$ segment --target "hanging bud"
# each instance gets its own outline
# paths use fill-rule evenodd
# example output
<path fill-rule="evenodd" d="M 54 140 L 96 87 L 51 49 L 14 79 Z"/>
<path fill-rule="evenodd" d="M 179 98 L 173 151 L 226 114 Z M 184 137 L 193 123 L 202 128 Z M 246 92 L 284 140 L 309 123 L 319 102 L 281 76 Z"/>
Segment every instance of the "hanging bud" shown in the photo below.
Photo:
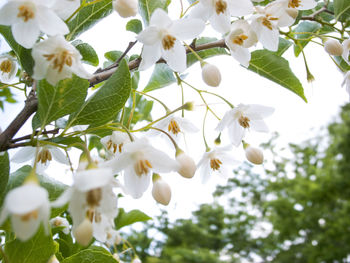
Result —
<path fill-rule="evenodd" d="M 324 48 L 327 53 L 334 56 L 341 56 L 343 52 L 343 48 L 342 44 L 338 43 L 340 42 L 334 39 L 328 39 L 324 44 Z"/>
<path fill-rule="evenodd" d="M 192 178 L 194 175 L 196 171 L 196 165 L 192 158 L 186 154 L 181 150 L 178 150 L 176 154 L 176 159 L 180 166 L 179 165 L 178 173 L 182 176 L 186 178 Z"/>
<path fill-rule="evenodd" d="M 194 109 L 194 102 L 189 102 L 185 103 L 182 107 L 183 109 L 189 111 L 193 111 Z"/>
<path fill-rule="evenodd" d="M 287 8 L 286 11 L 287 14 L 294 19 L 296 19 L 298 15 L 299 12 L 298 9 L 294 8 Z"/>
<path fill-rule="evenodd" d="M 171 199 L 171 189 L 168 183 L 163 180 L 158 174 L 153 174 L 153 182 L 152 195 L 155 200 L 159 203 L 166 206 L 167 205 L 168 205 Z"/>
<path fill-rule="evenodd" d="M 121 17 L 125 18 L 129 17 L 134 16 L 137 14 L 138 8 L 138 1 L 136 0 L 114 0 L 113 2 L 113 6 L 114 8 L 118 13 Z"/>
<path fill-rule="evenodd" d="M 93 234 L 93 227 L 91 221 L 87 218 L 85 218 L 83 222 L 74 230 L 74 236 L 77 242 L 83 246 L 87 246 L 91 242 Z"/>
<path fill-rule="evenodd" d="M 262 153 L 261 149 L 255 147 L 247 146 L 245 149 L 245 154 L 247 159 L 252 163 L 258 165 L 262 164 L 264 159 L 263 152 Z"/>
<path fill-rule="evenodd" d="M 214 65 L 208 63 L 204 63 L 204 64 L 202 67 L 202 78 L 205 83 L 210 86 L 215 87 L 219 86 L 221 81 L 221 74 L 218 68 Z"/>

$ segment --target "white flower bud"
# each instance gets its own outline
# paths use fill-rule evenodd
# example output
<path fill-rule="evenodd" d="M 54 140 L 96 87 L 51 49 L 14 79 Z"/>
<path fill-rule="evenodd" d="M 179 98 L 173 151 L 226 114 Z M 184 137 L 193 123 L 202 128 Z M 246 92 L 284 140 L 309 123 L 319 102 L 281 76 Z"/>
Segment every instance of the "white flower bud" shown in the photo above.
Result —
<path fill-rule="evenodd" d="M 169 185 L 169 184 L 159 177 L 158 179 L 157 179 L 153 182 L 152 195 L 155 200 L 159 203 L 166 206 L 167 205 L 168 205 L 171 199 L 171 189 Z"/>
<path fill-rule="evenodd" d="M 93 232 L 93 228 L 92 224 L 89 219 L 85 218 L 83 222 L 74 230 L 74 236 L 77 242 L 82 245 L 85 246 L 87 246 L 90 242 L 92 240 Z"/>
<path fill-rule="evenodd" d="M 178 170 L 178 173 L 182 176 L 186 178 L 192 178 L 194 175 L 196 171 L 196 165 L 192 158 L 186 154 L 182 152 L 176 156 L 176 158 L 177 162 L 181 165 L 180 166 Z"/>
<path fill-rule="evenodd" d="M 142 263 L 142 261 L 137 257 L 133 259 L 131 263 Z"/>
<path fill-rule="evenodd" d="M 256 164 L 258 165 L 263 163 L 264 158 L 263 153 L 259 148 L 249 146 L 245 149 L 245 153 L 246 157 L 251 163 Z"/>
<path fill-rule="evenodd" d="M 299 11 L 298 9 L 294 8 L 287 8 L 286 11 L 287 14 L 294 19 L 296 19 L 298 15 Z"/>
<path fill-rule="evenodd" d="M 206 84 L 210 86 L 215 87 L 219 86 L 221 81 L 221 74 L 219 70 L 216 66 L 211 64 L 205 63 L 203 67 L 202 68 L 202 76 L 203 80 Z"/>
<path fill-rule="evenodd" d="M 342 44 L 338 43 L 340 42 L 334 39 L 328 39 L 324 44 L 324 48 L 327 53 L 334 56 L 341 56 L 343 52 L 343 48 Z"/>
<path fill-rule="evenodd" d="M 114 8 L 118 13 L 121 17 L 125 18 L 129 17 L 134 16 L 137 14 L 138 10 L 138 1 L 136 0 L 114 0 L 113 2 L 113 6 Z"/>

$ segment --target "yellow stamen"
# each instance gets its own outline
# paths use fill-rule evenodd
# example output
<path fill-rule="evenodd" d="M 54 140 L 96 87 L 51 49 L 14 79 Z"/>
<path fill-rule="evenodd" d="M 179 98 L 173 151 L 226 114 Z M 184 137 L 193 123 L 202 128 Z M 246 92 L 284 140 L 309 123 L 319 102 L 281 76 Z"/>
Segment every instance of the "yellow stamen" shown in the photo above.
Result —
<path fill-rule="evenodd" d="M 249 121 L 250 123 L 250 119 L 249 118 L 242 115 L 241 115 L 239 119 L 238 120 L 239 124 L 244 128 L 249 128 L 250 126 Z"/>
<path fill-rule="evenodd" d="M 242 46 L 245 40 L 248 39 L 248 36 L 247 36 L 243 34 L 240 35 L 236 36 L 235 36 L 231 38 L 231 41 L 235 44 Z"/>
<path fill-rule="evenodd" d="M 0 65 L 0 71 L 4 72 L 2 73 L 7 73 L 11 72 L 12 67 L 12 63 L 9 59 L 5 59 L 7 60 L 2 61 Z"/>
<path fill-rule="evenodd" d="M 218 16 L 220 13 L 224 14 L 224 12 L 225 12 L 227 8 L 227 4 L 226 1 L 222 0 L 217 0 L 215 4 L 215 10 Z"/>
<path fill-rule="evenodd" d="M 215 158 L 211 159 L 210 160 L 210 166 L 212 169 L 212 170 L 216 171 L 214 170 L 218 170 L 220 169 L 220 165 L 223 163 L 218 159 Z"/>
<path fill-rule="evenodd" d="M 138 176 L 140 176 L 144 174 L 148 174 L 149 170 L 149 168 L 153 168 L 152 167 L 151 163 L 147 160 L 139 160 L 139 161 L 135 163 L 134 168 L 135 171 Z"/>
<path fill-rule="evenodd" d="M 291 8 L 296 8 L 300 6 L 300 4 L 301 0 L 289 0 L 288 7 Z"/>
<path fill-rule="evenodd" d="M 19 18 L 23 18 L 24 22 L 28 22 L 27 21 L 34 18 L 35 17 L 35 13 L 34 12 L 29 6 L 25 5 L 22 5 L 18 7 L 19 13 L 18 11 L 17 17 Z"/>
<path fill-rule="evenodd" d="M 21 221 L 25 221 L 25 222 L 30 220 L 33 219 L 37 219 L 38 217 L 38 212 L 39 214 L 38 210 L 33 210 L 35 211 L 32 211 L 24 215 L 21 215 L 20 217 Z"/>
<path fill-rule="evenodd" d="M 174 47 L 175 42 L 176 38 L 170 35 L 165 35 L 162 40 L 162 43 L 164 50 L 169 50 Z"/>
<path fill-rule="evenodd" d="M 86 198 L 87 204 L 91 207 L 99 206 L 99 204 L 102 198 L 102 189 L 100 188 L 95 188 L 97 189 L 93 189 L 87 192 Z"/>
<path fill-rule="evenodd" d="M 181 130 L 178 124 L 175 120 L 171 120 L 168 126 L 168 131 L 174 133 L 172 134 L 177 135 L 180 131 L 181 133 Z"/>
<path fill-rule="evenodd" d="M 48 54 L 42 55 L 49 61 L 53 60 L 52 61 L 53 65 L 53 69 L 58 69 L 58 72 L 62 72 L 64 66 L 66 65 L 70 67 L 71 66 L 72 66 L 73 59 L 72 58 L 72 53 L 66 50 L 62 50 L 64 51 L 54 54 Z"/>
<path fill-rule="evenodd" d="M 279 19 L 277 18 L 269 16 L 271 15 L 266 15 L 263 19 L 262 24 L 271 30 L 273 29 L 272 26 L 272 25 L 271 21 L 274 21 Z"/>
<path fill-rule="evenodd" d="M 45 148 L 41 150 L 38 154 L 37 160 L 38 164 L 40 161 L 43 165 L 44 164 L 48 161 L 51 161 L 52 160 L 52 156 L 49 150 Z"/>

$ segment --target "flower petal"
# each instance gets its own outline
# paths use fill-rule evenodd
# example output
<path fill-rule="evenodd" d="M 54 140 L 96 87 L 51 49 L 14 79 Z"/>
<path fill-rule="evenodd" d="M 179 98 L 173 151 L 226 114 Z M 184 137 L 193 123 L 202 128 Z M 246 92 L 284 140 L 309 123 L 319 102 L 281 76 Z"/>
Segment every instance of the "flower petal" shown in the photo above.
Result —
<path fill-rule="evenodd" d="M 186 52 L 185 47 L 179 42 L 181 41 L 176 40 L 174 45 L 172 49 L 166 50 L 162 50 L 162 57 L 164 58 L 171 69 L 177 72 L 182 72 L 186 70 Z"/>
<path fill-rule="evenodd" d="M 125 170 L 124 179 L 125 187 L 127 191 L 127 193 L 131 195 L 132 197 L 137 199 L 140 198 L 147 189 L 150 183 L 151 176 L 148 174 L 149 175 L 144 175 L 138 176 L 134 171 L 133 167 L 131 167 Z"/>
<path fill-rule="evenodd" d="M 60 19 L 56 13 L 47 7 L 42 6 L 38 6 L 37 9 L 37 18 L 40 30 L 50 36 L 57 35 L 64 35 L 70 32 L 67 25 Z"/>
<path fill-rule="evenodd" d="M 30 218 L 29 220 L 25 221 L 22 220 L 20 216 L 15 215 L 11 215 L 11 220 L 12 226 L 17 238 L 22 241 L 25 241 L 31 238 L 36 232 L 41 222 L 39 219 Z"/>
<path fill-rule="evenodd" d="M 161 36 L 160 32 L 158 28 L 154 26 L 149 26 L 151 27 L 148 27 L 139 33 L 137 37 L 136 38 L 138 41 L 146 45 L 153 45 L 157 43 L 157 41 L 161 41 Z"/>
<path fill-rule="evenodd" d="M 209 19 L 211 25 L 214 29 L 222 34 L 224 34 L 230 31 L 230 24 L 231 26 L 230 20 L 230 16 L 228 12 L 224 12 L 226 13 L 222 14 L 217 15 L 215 11 L 214 13 Z"/>
<path fill-rule="evenodd" d="M 245 129 L 241 126 L 239 124 L 236 120 L 232 125 L 230 125 L 228 129 L 229 135 L 230 138 L 233 145 L 237 147 L 239 146 L 245 134 Z"/>
<path fill-rule="evenodd" d="M 35 158 L 36 147 L 26 146 L 28 147 L 24 147 L 16 152 L 14 156 L 10 160 L 16 163 L 20 163 L 28 161 Z"/>
<path fill-rule="evenodd" d="M 177 38 L 181 40 L 192 39 L 198 37 L 199 34 L 201 34 L 205 27 L 205 23 L 202 20 L 198 19 L 192 19 L 188 18 L 186 19 L 181 19 L 174 21 L 170 28 L 169 27 L 169 32 Z"/>
<path fill-rule="evenodd" d="M 160 8 L 157 8 L 152 14 L 150 20 L 150 26 L 154 26 L 158 27 L 167 28 L 171 25 L 172 21 L 166 12 Z"/>
<path fill-rule="evenodd" d="M 26 48 L 32 48 L 38 38 L 40 34 L 40 30 L 38 24 L 36 20 L 28 20 L 30 21 L 16 23 L 12 25 L 12 30 L 13 36 L 17 43 L 21 45 Z"/>
<path fill-rule="evenodd" d="M 161 56 L 161 48 L 160 43 L 158 43 L 154 45 L 144 45 L 143 48 L 141 56 L 142 58 L 139 68 L 140 71 L 145 70 L 154 65 Z"/>
<path fill-rule="evenodd" d="M 9 2 L 3 6 L 2 7 L 0 10 L 0 24 L 3 25 L 12 25 L 17 22 L 18 22 L 17 16 L 18 14 L 18 8 L 20 4 L 19 2 Z"/>
<path fill-rule="evenodd" d="M 74 177 L 74 187 L 80 191 L 85 192 L 90 190 L 108 185 L 113 179 L 113 176 L 112 169 L 108 168 L 95 168 L 97 169 L 92 169 L 80 171 L 77 172 Z"/>
<path fill-rule="evenodd" d="M 254 9 L 254 7 L 251 1 L 249 0 L 228 0 L 228 6 L 230 13 L 231 16 L 243 16 L 248 15 L 253 13 Z"/>
<path fill-rule="evenodd" d="M 266 124 L 263 120 L 255 120 L 250 122 L 250 127 L 254 130 L 260 132 L 269 132 L 269 129 Z"/>

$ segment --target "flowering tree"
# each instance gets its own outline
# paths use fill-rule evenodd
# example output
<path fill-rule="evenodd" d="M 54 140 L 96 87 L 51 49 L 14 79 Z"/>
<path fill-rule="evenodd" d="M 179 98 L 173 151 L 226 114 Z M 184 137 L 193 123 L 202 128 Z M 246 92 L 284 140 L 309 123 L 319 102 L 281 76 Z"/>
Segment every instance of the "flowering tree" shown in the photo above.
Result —
<path fill-rule="evenodd" d="M 160 174 L 175 172 L 186 178 L 193 178 L 198 167 L 204 182 L 217 173 L 224 175 L 229 173 L 233 161 L 231 149 L 242 145 L 250 162 L 260 165 L 263 161 L 262 151 L 244 140 L 246 132 L 269 132 L 264 119 L 272 114 L 274 109 L 261 105 L 233 104 L 216 92 L 198 89 L 186 81 L 184 72 L 190 73 L 192 64 L 199 62 L 202 68 L 202 78 L 209 87 L 220 86 L 221 76 L 218 67 L 204 60 L 219 55 L 230 55 L 245 68 L 281 85 L 306 101 L 301 83 L 293 73 L 283 55 L 287 49 L 294 48 L 294 54 L 305 58 L 304 47 L 310 43 L 323 46 L 337 67 L 345 73 L 344 84 L 350 94 L 349 49 L 350 2 L 345 0 L 324 1 L 300 0 L 251 1 L 247 0 L 205 0 L 181 2 L 180 17 L 169 17 L 167 10 L 171 0 L 77 0 L 9 0 L 0 8 L 0 33 L 13 50 L 0 56 L 1 103 L 12 100 L 11 88 L 22 89 L 26 97 L 24 107 L 7 128 L 0 134 L 1 168 L 0 194 L 2 205 L 0 216 L 4 239 L 0 252 L 4 262 L 119 262 L 118 253 L 130 253 L 133 262 L 140 262 L 127 240 L 121 240 L 117 230 L 124 226 L 150 218 L 137 209 L 127 213 L 117 205 L 118 193 L 141 198 L 152 182 L 152 194 L 156 202 L 167 206 L 171 198 L 171 189 Z M 206 108 L 202 129 L 203 139 L 206 150 L 198 164 L 178 145 L 180 134 L 199 131 L 184 115 L 185 111 L 193 110 L 193 103 L 182 100 L 176 109 L 169 109 L 161 100 L 148 93 L 174 83 L 194 89 L 200 96 Z M 122 17 L 138 16 L 143 19 L 130 19 L 125 29 L 137 34 L 124 52 L 106 51 L 107 62 L 93 73 L 85 69 L 83 63 L 98 67 L 98 57 L 92 46 L 79 40 L 78 36 L 112 13 L 114 9 Z M 52 158 L 71 167 L 73 174 L 73 186 L 68 186 L 50 179 L 42 171 Z M 223 147 L 214 147 L 205 140 L 205 121 L 208 114 L 213 114 L 217 121 L 217 144 L 221 142 L 220 135 L 227 132 L 229 140 Z M 217 97 L 227 105 L 228 111 L 220 118 L 206 101 L 203 94 Z M 152 135 L 163 136 L 173 145 L 173 158 L 152 145 Z M 7 150 L 21 148 L 11 160 L 16 162 L 34 159 L 32 166 L 23 166 L 9 177 L 10 163 Z M 150 83 L 142 90 L 138 86 L 139 74 L 154 65 Z M 32 123 L 33 132 L 26 136 L 14 138 L 16 134 L 33 114 Z M 152 120 L 153 101 L 165 108 L 165 114 L 160 118 Z M 80 149 L 81 153 L 79 164 L 73 163 L 68 150 L 72 148 Z M 215 39 L 202 33 L 209 27 L 221 34 L 222 39 Z M 143 45 L 141 54 L 129 55 L 137 41 Z M 305 62 L 308 80 L 313 78 Z M 89 97 L 88 90 L 94 90 Z"/>

